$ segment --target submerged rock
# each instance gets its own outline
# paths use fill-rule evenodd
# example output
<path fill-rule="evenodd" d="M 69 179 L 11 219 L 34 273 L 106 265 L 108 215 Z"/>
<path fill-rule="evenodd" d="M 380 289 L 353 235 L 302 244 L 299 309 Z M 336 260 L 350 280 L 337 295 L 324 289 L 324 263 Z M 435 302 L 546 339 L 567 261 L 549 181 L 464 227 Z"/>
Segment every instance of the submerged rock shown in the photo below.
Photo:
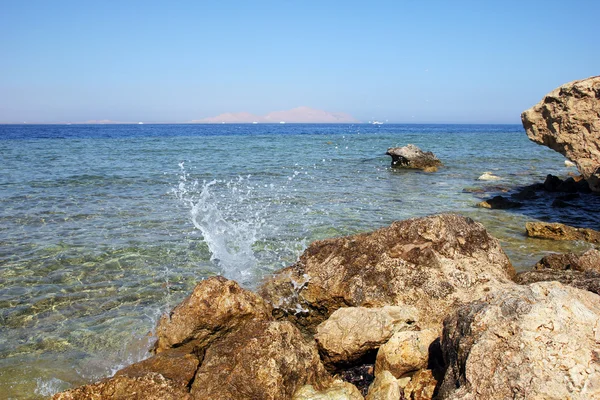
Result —
<path fill-rule="evenodd" d="M 431 152 L 424 152 L 418 147 L 409 143 L 408 145 L 401 147 L 389 148 L 385 154 L 392 157 L 392 167 L 397 168 L 404 168 L 424 170 L 426 172 L 433 172 L 437 171 L 438 167 L 442 166 L 442 162 Z"/>
<path fill-rule="evenodd" d="M 580 240 L 592 243 L 600 243 L 600 232 L 586 228 L 577 228 L 558 223 L 534 222 L 527 222 L 526 227 L 527 235 L 530 237 L 557 240 Z"/>
<path fill-rule="evenodd" d="M 600 298 L 595 294 L 566 286 L 556 282 L 546 282 L 523 286 L 515 286 L 461 307 L 444 322 L 442 349 L 448 367 L 436 398 L 470 400 L 529 398 L 544 399 L 591 399 L 600 397 Z"/>
<path fill-rule="evenodd" d="M 496 196 L 494 197 L 479 203 L 478 204 L 479 207 L 493 209 L 505 209 L 518 208 L 522 206 L 522 203 L 518 202 L 512 201 L 502 196 Z"/>
<path fill-rule="evenodd" d="M 549 147 L 575 162 L 580 172 L 588 182 L 593 191 L 600 192 L 600 75 L 586 79 L 570 82 L 554 90 L 544 97 L 538 104 L 522 113 L 521 119 L 528 136 L 532 141 Z"/>

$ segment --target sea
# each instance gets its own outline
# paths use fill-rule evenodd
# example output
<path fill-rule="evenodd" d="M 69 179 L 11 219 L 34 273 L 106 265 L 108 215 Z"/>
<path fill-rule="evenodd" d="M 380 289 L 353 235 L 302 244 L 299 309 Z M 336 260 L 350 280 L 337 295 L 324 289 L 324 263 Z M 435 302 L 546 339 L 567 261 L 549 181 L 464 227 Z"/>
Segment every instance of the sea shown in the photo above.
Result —
<path fill-rule="evenodd" d="M 600 230 L 598 195 L 587 195 L 570 201 L 573 207 L 551 207 L 551 199 L 542 198 L 510 210 L 493 210 L 477 207 L 482 200 L 499 194 L 507 195 L 523 186 L 543 182 L 548 173 L 564 178 L 577 173 L 560 154 L 529 141 L 521 125 L 371 125 L 367 124 L 75 125 L 0 125 L 0 392 L 4 398 L 37 399 L 114 374 L 118 369 L 147 357 L 158 318 L 182 300 L 202 278 L 221 274 L 253 290 L 272 272 L 292 264 L 312 241 L 374 230 L 399 220 L 445 212 L 460 213 L 482 223 L 499 241 L 517 270 L 526 270 L 550 252 L 584 251 L 592 245 L 580 242 L 558 242 L 525 237 L 526 221 L 556 221 Z M 391 169 L 387 148 L 412 144 L 437 155 L 445 166 L 436 173 Z M 496 181 L 479 179 L 486 171 L 497 177 Z"/>

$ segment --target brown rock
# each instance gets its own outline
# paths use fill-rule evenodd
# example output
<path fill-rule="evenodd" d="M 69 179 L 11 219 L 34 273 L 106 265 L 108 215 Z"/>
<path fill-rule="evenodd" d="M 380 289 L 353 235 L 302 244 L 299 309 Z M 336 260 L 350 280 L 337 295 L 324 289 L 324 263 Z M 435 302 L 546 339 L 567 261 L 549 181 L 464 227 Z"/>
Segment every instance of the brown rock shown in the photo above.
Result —
<path fill-rule="evenodd" d="M 315 343 L 306 341 L 296 327 L 287 321 L 252 321 L 245 324 L 242 329 L 233 332 L 212 344 L 206 351 L 205 356 L 192 385 L 191 393 L 195 399 L 228 400 L 290 399 L 299 388 L 305 385 L 312 385 L 318 390 L 324 388 L 331 379 L 321 363 Z"/>
<path fill-rule="evenodd" d="M 429 359 L 429 350 L 430 346 L 439 336 L 439 329 L 427 329 L 420 331 L 404 331 L 395 333 L 388 342 L 381 346 L 377 354 L 375 370 L 376 375 L 381 371 L 387 370 L 393 374 L 395 378 L 400 378 L 409 373 L 422 369 L 427 368 Z"/>
<path fill-rule="evenodd" d="M 519 273 L 515 278 L 516 283 L 524 285 L 539 282 L 556 281 L 566 285 L 572 286 L 579 289 L 586 290 L 600 295 L 600 273 L 596 272 L 586 272 L 570 270 L 561 270 L 545 269 L 541 270 L 527 271 Z"/>
<path fill-rule="evenodd" d="M 219 276 L 206 279 L 197 284 L 192 293 L 168 315 L 161 317 L 157 329 L 157 335 L 156 352 L 159 353 L 170 348 L 185 347 L 184 352 L 200 351 L 210 344 L 214 340 L 223 336 L 254 319 L 263 320 L 270 319 L 270 307 L 257 295 L 240 287 L 237 283 Z"/>
<path fill-rule="evenodd" d="M 404 398 L 407 400 L 431 400 L 434 395 L 435 389 L 437 385 L 437 381 L 434 377 L 431 370 L 423 369 L 415 373 L 404 389 Z"/>
<path fill-rule="evenodd" d="M 186 387 L 193 379 L 200 362 L 199 358 L 196 355 L 184 353 L 178 349 L 170 349 L 165 351 L 140 362 L 131 365 L 117 372 L 114 376 L 142 377 L 151 373 L 156 373 L 160 374 L 166 378 L 176 382 Z"/>
<path fill-rule="evenodd" d="M 292 400 L 364 400 L 364 398 L 358 389 L 350 383 L 340 380 L 336 380 L 325 389 L 319 390 L 315 389 L 312 385 L 306 385 L 300 388 L 293 396 Z"/>
<path fill-rule="evenodd" d="M 137 377 L 119 376 L 88 385 L 83 386 L 57 394 L 52 397 L 53 400 L 100 400 L 104 399 L 119 400 L 191 400 L 191 396 L 188 392 L 187 387 L 177 384 L 159 374 L 149 374 L 142 377 Z"/>
<path fill-rule="evenodd" d="M 533 222 L 527 222 L 526 227 L 527 235 L 530 237 L 558 240 L 581 240 L 593 243 L 600 243 L 600 232 L 591 229 L 583 228 L 575 228 L 563 224 L 557 223 Z"/>
<path fill-rule="evenodd" d="M 515 271 L 496 238 L 491 237 L 482 225 L 462 216 L 450 214 L 443 214 L 397 222 L 388 227 L 369 233 L 315 242 L 309 246 L 296 264 L 278 272 L 261 287 L 260 292 L 274 307 L 274 316 L 287 318 L 310 332 L 338 308 L 351 306 L 380 307 L 387 305 L 415 306 L 419 313 L 419 320 L 422 328 L 432 325 L 438 326 L 449 312 L 463 302 L 478 298 L 494 288 L 506 284 L 511 284 Z"/>
<path fill-rule="evenodd" d="M 554 90 L 544 97 L 540 103 L 522 113 L 521 119 L 528 136 L 532 141 L 549 147 L 575 162 L 579 170 L 587 181 L 593 191 L 600 192 L 600 75 L 586 79 L 570 82 Z"/>
<path fill-rule="evenodd" d="M 494 197 L 479 203 L 478 204 L 479 207 L 493 209 L 508 209 L 521 207 L 523 203 L 512 201 L 502 196 L 496 196 Z"/>
<path fill-rule="evenodd" d="M 366 400 L 389 400 L 393 399 L 396 400 L 400 399 L 401 394 L 399 385 L 395 377 L 388 371 L 382 371 L 377 374 L 375 379 L 369 390 Z"/>
<path fill-rule="evenodd" d="M 551 269 L 558 270 L 593 271 L 600 273 L 600 251 L 595 249 L 591 249 L 581 255 L 578 255 L 573 253 L 559 254 L 553 254 L 546 256 L 535 265 L 533 269 L 537 270 Z"/>
<path fill-rule="evenodd" d="M 392 157 L 392 167 L 397 168 L 419 169 L 428 172 L 435 172 L 442 164 L 440 160 L 431 152 L 424 152 L 418 147 L 409 143 L 408 145 L 403 147 L 389 148 L 385 154 Z"/>

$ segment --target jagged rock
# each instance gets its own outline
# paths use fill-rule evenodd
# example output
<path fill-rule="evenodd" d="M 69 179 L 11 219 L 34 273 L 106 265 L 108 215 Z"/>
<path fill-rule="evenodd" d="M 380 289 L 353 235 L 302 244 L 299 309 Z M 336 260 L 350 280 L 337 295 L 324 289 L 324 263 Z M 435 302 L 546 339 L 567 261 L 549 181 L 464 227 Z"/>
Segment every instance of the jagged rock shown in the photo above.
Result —
<path fill-rule="evenodd" d="M 518 274 L 515 278 L 516 283 L 524 285 L 539 282 L 556 281 L 566 285 L 572 286 L 579 289 L 586 290 L 600 295 L 600 273 L 587 271 L 586 272 L 570 270 L 564 270 L 544 269 L 542 270 L 526 271 Z"/>
<path fill-rule="evenodd" d="M 497 180 L 501 180 L 502 178 L 491 173 L 492 172 L 487 171 L 482 174 L 482 175 L 478 177 L 478 180 L 490 181 Z"/>
<path fill-rule="evenodd" d="M 432 400 L 438 382 L 433 375 L 431 370 L 423 369 L 415 373 L 404 389 L 404 398 L 407 400 Z"/>
<path fill-rule="evenodd" d="M 381 308 L 348 307 L 338 309 L 325 321 L 316 327 L 315 339 L 325 365 L 329 367 L 351 365 L 386 342 L 395 332 L 412 328 L 417 320 L 417 310 L 413 307 L 386 306 Z"/>
<path fill-rule="evenodd" d="M 353 384 L 339 380 L 335 380 L 332 384 L 325 389 L 321 390 L 317 390 L 311 385 L 306 385 L 300 388 L 293 396 L 292 400 L 364 400 L 364 398 L 358 389 Z"/>
<path fill-rule="evenodd" d="M 479 203 L 478 204 L 479 207 L 493 209 L 508 209 L 521 207 L 523 203 L 512 201 L 502 196 L 496 196 L 494 197 Z"/>
<path fill-rule="evenodd" d="M 522 113 L 521 119 L 528 136 L 532 141 L 549 147 L 575 162 L 580 172 L 588 182 L 593 191 L 600 192 L 600 75 L 586 79 L 570 82 L 554 90 L 544 97 L 540 103 Z"/>
<path fill-rule="evenodd" d="M 312 385 L 318 390 L 323 389 L 331 379 L 322 365 L 315 342 L 308 342 L 296 327 L 287 321 L 266 321 L 254 320 L 246 323 L 243 327 L 214 342 L 207 349 L 202 363 L 192 384 L 191 393 L 195 399 L 228 400 L 232 399 L 241 400 L 267 400 L 290 399 L 299 388 L 305 385 Z"/>
<path fill-rule="evenodd" d="M 527 235 L 530 237 L 557 240 L 580 240 L 592 243 L 600 243 L 600 232 L 586 228 L 576 228 L 558 223 L 534 222 L 527 222 L 526 227 Z"/>
<path fill-rule="evenodd" d="M 271 310 L 261 297 L 250 291 L 243 289 L 235 282 L 219 276 L 206 279 L 197 284 L 192 293 L 177 306 L 173 310 L 170 314 L 162 317 L 159 322 L 156 331 L 158 339 L 156 343 L 156 352 L 159 353 L 173 347 L 179 348 L 184 347 L 187 352 L 200 351 L 206 347 L 213 341 L 227 334 L 254 319 L 263 320 L 270 319 Z"/>
<path fill-rule="evenodd" d="M 366 400 L 389 400 L 393 399 L 396 400 L 400 399 L 401 394 L 401 390 L 395 377 L 388 371 L 382 371 L 377 373 L 376 377 L 367 394 Z"/>
<path fill-rule="evenodd" d="M 177 349 L 170 349 L 140 362 L 131 365 L 117 372 L 115 376 L 142 377 L 151 373 L 156 373 L 160 374 L 166 378 L 186 386 L 191 382 L 195 375 L 197 369 L 201 360 L 194 354 L 188 354 Z"/>
<path fill-rule="evenodd" d="M 448 313 L 462 303 L 481 297 L 489 291 L 506 284 L 512 284 L 514 269 L 496 239 L 489 235 L 482 225 L 462 216 L 451 214 L 443 214 L 397 222 L 388 227 L 369 233 L 314 242 L 307 249 L 296 264 L 280 271 L 264 283 L 260 290 L 261 295 L 273 305 L 275 317 L 289 319 L 308 332 L 314 332 L 314 328 L 339 308 L 352 306 L 381 307 L 387 305 L 415 306 L 419 313 L 420 327 L 438 326 Z"/>
<path fill-rule="evenodd" d="M 549 192 L 555 192 L 559 191 L 559 188 L 563 183 L 562 179 L 553 175 L 549 174 L 548 174 L 544 182 L 544 189 Z"/>
<path fill-rule="evenodd" d="M 435 172 L 442 164 L 440 160 L 431 152 L 424 152 L 418 147 L 409 143 L 407 146 L 401 147 L 389 148 L 385 154 L 392 157 L 392 167 L 397 168 L 404 168 L 424 170 L 426 172 Z"/>
<path fill-rule="evenodd" d="M 487 298 L 464 305 L 445 321 L 442 342 L 442 351 L 448 367 L 436 398 L 443 399 L 479 400 L 496 399 L 590 399 L 600 398 L 600 297 L 592 293 L 565 286 L 557 282 L 545 282 L 522 286 L 517 285 L 492 294 Z"/>
<path fill-rule="evenodd" d="M 600 273 L 600 251 L 594 249 L 590 249 L 581 255 L 573 254 L 575 253 L 557 254 L 553 254 L 543 257 L 534 267 L 534 269 L 539 270 L 549 269 L 560 270 L 590 271 L 594 271 Z"/>
<path fill-rule="evenodd" d="M 192 398 L 188 392 L 187 386 L 183 386 L 165 378 L 159 374 L 149 374 L 139 377 L 119 376 L 92 384 L 83 386 L 57 394 L 52 397 L 53 400 L 99 400 L 103 399 L 120 400 L 191 400 Z"/>
<path fill-rule="evenodd" d="M 430 346 L 439 336 L 439 329 L 427 329 L 420 331 L 404 331 L 395 333 L 385 344 L 380 347 L 376 357 L 375 372 L 377 377 L 380 371 L 390 371 L 396 378 L 400 378 L 408 373 L 427 368 L 429 357 L 429 350 Z"/>

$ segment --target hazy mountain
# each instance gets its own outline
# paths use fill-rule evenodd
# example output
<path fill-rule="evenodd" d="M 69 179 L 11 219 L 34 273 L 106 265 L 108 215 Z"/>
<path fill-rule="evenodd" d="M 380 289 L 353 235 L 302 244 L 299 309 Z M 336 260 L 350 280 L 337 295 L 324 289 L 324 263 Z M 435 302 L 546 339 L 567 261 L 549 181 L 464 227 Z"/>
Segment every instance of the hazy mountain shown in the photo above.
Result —
<path fill-rule="evenodd" d="M 258 116 L 247 112 L 233 113 L 225 113 L 214 117 L 210 117 L 198 120 L 193 120 L 192 123 L 250 123 L 254 122 L 263 123 L 277 123 L 281 122 L 296 123 L 348 123 L 359 122 L 349 114 L 343 113 L 332 113 L 321 110 L 313 109 L 309 107 L 298 107 L 293 109 L 284 111 L 277 111 L 271 112 L 263 116 Z"/>

